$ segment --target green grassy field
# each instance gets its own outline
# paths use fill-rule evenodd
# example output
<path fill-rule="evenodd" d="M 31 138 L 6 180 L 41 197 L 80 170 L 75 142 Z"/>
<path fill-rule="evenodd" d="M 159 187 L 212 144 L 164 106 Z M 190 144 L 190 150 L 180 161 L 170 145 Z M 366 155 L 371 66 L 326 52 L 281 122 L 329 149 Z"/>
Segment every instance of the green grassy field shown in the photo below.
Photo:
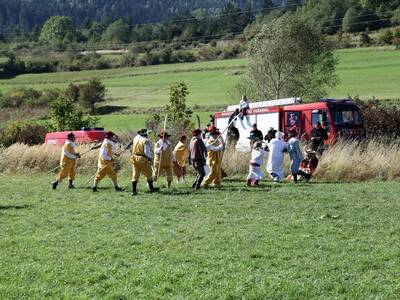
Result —
<path fill-rule="evenodd" d="M 112 114 L 108 115 L 103 115 L 99 116 L 98 126 L 103 127 L 106 129 L 110 129 L 116 131 L 123 131 L 127 130 L 132 131 L 136 130 L 144 126 L 146 120 L 152 115 L 148 114 Z M 197 125 L 197 119 L 196 115 L 199 115 L 201 123 L 201 126 L 205 126 L 209 121 L 209 116 L 213 112 L 197 112 L 192 115 L 192 119 L 193 123 Z"/>
<path fill-rule="evenodd" d="M 150 115 L 145 112 L 146 108 L 163 107 L 168 101 L 169 85 L 178 80 L 184 80 L 188 85 L 190 93 L 186 101 L 189 106 L 203 107 L 212 105 L 222 107 L 237 102 L 233 92 L 235 84 L 239 81 L 248 63 L 246 59 L 189 63 L 92 71 L 52 73 L 48 74 L 31 74 L 23 75 L 7 80 L 0 80 L 0 91 L 4 92 L 15 87 L 32 87 L 37 89 L 54 88 L 65 88 L 70 82 L 81 83 L 93 77 L 98 77 L 102 79 L 107 87 L 108 105 L 144 110 L 143 115 L 133 114 L 114 114 L 101 116 L 99 125 L 115 130 L 125 130 L 144 126 L 144 120 Z M 365 99 L 376 97 L 382 99 L 400 99 L 399 87 L 400 83 L 400 51 L 391 50 L 386 48 L 365 48 L 361 49 L 340 50 L 336 52 L 339 60 L 337 71 L 341 83 L 329 93 L 328 97 L 336 97 L 359 96 Z"/>
<path fill-rule="evenodd" d="M 188 105 L 224 105 L 235 103 L 238 99 L 232 99 L 231 92 L 235 84 L 240 78 L 240 74 L 245 68 L 248 60 L 242 59 L 178 64 L 95 71 L 69 72 L 46 74 L 34 74 L 22 75 L 12 79 L 0 81 L 0 91 L 4 91 L 13 87 L 28 86 L 40 89 L 52 87 L 64 87 L 71 82 L 82 82 L 95 76 L 103 79 L 108 89 L 108 96 L 114 99 L 113 104 L 131 107 L 158 107 L 164 105 L 168 99 L 168 89 L 171 83 L 177 80 L 183 80 L 187 82 L 190 92 L 188 99 Z M 365 48 L 363 49 L 339 50 L 337 54 L 339 61 L 337 72 L 341 82 L 338 87 L 329 93 L 328 97 L 342 97 L 358 95 L 363 98 L 400 98 L 398 87 L 400 83 L 400 51 L 375 48 Z"/>
<path fill-rule="evenodd" d="M 293 185 L 289 184 L 273 185 L 265 182 L 260 189 L 246 189 L 240 181 L 230 180 L 219 190 L 202 190 L 194 195 L 187 184 L 155 195 L 142 193 L 134 200 L 128 192 L 115 194 L 106 179 L 102 184 L 103 189 L 97 194 L 93 194 L 87 189 L 51 191 L 48 184 L 50 177 L 40 176 L 1 176 L 0 213 L 1 258 L 0 263 L 0 299 L 42 298 L 171 299 L 310 299 L 347 298 L 370 299 L 395 299 L 400 294 L 399 267 L 400 224 L 398 220 L 400 207 L 398 183 L 367 183 L 353 184 L 319 183 Z M 125 175 L 121 180 L 123 185 L 129 185 L 129 178 Z M 79 186 L 86 181 L 87 176 L 76 181 Z M 140 191 L 145 189 L 141 182 Z"/>

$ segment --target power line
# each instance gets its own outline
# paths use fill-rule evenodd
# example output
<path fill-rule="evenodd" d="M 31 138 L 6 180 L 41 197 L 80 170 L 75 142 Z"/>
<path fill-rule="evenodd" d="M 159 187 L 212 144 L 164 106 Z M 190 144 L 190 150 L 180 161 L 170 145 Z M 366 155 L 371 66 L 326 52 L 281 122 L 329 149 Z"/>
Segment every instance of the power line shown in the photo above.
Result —
<path fill-rule="evenodd" d="M 172 42 L 177 39 L 177 41 L 182 42 L 199 41 L 202 39 L 216 38 L 220 38 L 228 35 L 232 35 L 243 34 L 243 31 L 233 31 L 226 33 L 212 34 L 200 36 L 185 38 L 176 38 L 151 40 L 143 41 L 128 43 L 98 43 L 92 46 L 85 46 L 80 49 L 73 49 L 76 51 L 82 51 L 86 50 L 89 51 L 104 50 L 104 48 L 127 48 L 135 45 L 146 44 L 150 42 L 163 42 L 168 43 Z M 349 23 L 348 25 L 356 25 L 367 24 L 385 21 L 390 20 L 390 18 L 385 18 L 383 19 L 366 21 Z M 49 50 L 53 52 L 65 52 L 58 49 L 51 48 L 43 46 L 45 47 L 35 47 L 36 50 L 42 49 Z M 321 26 L 321 29 L 338 28 L 342 26 L 340 23 L 339 25 Z M 255 34 L 259 33 L 259 30 L 250 30 L 245 33 L 248 34 Z M 338 21 L 343 20 L 343 18 L 339 18 L 332 21 Z M 226 41 L 231 41 L 234 39 L 229 39 Z"/>

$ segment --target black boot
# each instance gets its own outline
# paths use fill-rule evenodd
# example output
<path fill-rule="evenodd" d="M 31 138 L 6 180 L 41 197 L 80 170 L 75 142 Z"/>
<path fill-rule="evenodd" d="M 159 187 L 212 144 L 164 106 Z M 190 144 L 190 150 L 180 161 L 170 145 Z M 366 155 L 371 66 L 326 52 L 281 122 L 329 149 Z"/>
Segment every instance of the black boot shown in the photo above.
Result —
<path fill-rule="evenodd" d="M 96 186 L 93 186 L 92 188 L 92 192 L 98 192 L 98 190 Z"/>
<path fill-rule="evenodd" d="M 52 189 L 55 190 L 56 190 L 58 185 L 58 181 L 55 181 L 51 183 Z"/>
<path fill-rule="evenodd" d="M 249 188 L 250 187 L 252 182 L 252 180 L 251 179 L 247 179 L 246 184 Z"/>
<path fill-rule="evenodd" d="M 298 183 L 297 174 L 296 173 L 292 173 L 293 181 L 296 185 Z"/>
<path fill-rule="evenodd" d="M 149 192 L 151 193 L 156 192 L 160 191 L 159 190 L 159 188 L 155 188 L 153 184 L 153 181 L 148 181 Z"/>
<path fill-rule="evenodd" d="M 137 181 L 132 181 L 132 196 L 136 196 L 137 194 Z"/>
<path fill-rule="evenodd" d="M 122 188 L 117 185 L 115 186 L 115 190 L 116 192 L 120 192 L 124 191 L 124 188 Z"/>
<path fill-rule="evenodd" d="M 300 170 L 299 170 L 298 174 L 302 176 L 304 178 L 305 182 L 309 182 L 310 178 L 311 180 L 311 175 L 304 172 Z"/>
<path fill-rule="evenodd" d="M 74 189 L 75 187 L 73 184 L 73 180 L 69 180 L 68 188 L 70 189 Z"/>

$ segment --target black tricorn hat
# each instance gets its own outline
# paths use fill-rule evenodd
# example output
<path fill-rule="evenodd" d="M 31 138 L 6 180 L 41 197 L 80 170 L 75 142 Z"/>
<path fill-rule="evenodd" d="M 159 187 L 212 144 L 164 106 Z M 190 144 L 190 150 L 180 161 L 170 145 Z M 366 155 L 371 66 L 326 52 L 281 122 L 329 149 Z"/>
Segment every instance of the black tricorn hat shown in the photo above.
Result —
<path fill-rule="evenodd" d="M 145 129 L 141 129 L 137 131 L 138 134 L 142 135 L 147 133 L 147 129 L 143 128 Z"/>
<path fill-rule="evenodd" d="M 161 138 L 167 138 L 171 136 L 166 132 L 162 132 L 157 136 Z"/>

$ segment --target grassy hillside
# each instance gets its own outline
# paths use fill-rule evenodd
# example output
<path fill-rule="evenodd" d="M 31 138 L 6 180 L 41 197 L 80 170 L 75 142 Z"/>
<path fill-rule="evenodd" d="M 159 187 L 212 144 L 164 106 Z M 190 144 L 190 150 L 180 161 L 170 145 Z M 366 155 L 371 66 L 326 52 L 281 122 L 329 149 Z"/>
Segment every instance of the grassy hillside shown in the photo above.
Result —
<path fill-rule="evenodd" d="M 370 99 L 373 97 L 380 99 L 400 99 L 400 51 L 375 48 L 360 49 L 342 50 L 337 52 L 339 63 L 337 73 L 340 79 L 341 83 L 330 93 L 329 97 L 345 97 L 349 95 L 353 96 L 358 95 L 364 99 Z"/>
<path fill-rule="evenodd" d="M 115 131 L 123 131 L 127 130 L 134 131 L 144 126 L 145 122 L 152 114 L 111 114 L 109 115 L 102 115 L 99 117 L 99 121 L 98 125 L 107 129 L 111 129 Z M 197 112 L 192 115 L 192 119 L 193 123 L 197 125 L 197 119 L 196 115 L 200 116 L 201 124 L 202 126 L 206 125 L 209 120 L 209 116 L 213 112 Z"/>
<path fill-rule="evenodd" d="M 108 97 L 117 100 L 112 103 L 114 104 L 133 107 L 139 107 L 160 106 L 165 104 L 168 98 L 168 89 L 171 83 L 177 80 L 184 80 L 188 83 L 190 91 L 189 104 L 201 104 L 205 105 L 212 104 L 216 102 L 225 103 L 229 102 L 228 92 L 234 85 L 238 76 L 233 75 L 238 69 L 242 69 L 246 66 L 247 61 L 243 59 L 229 60 L 194 63 L 188 63 L 142 67 L 115 69 L 95 71 L 66 72 L 43 74 L 32 74 L 22 75 L 9 80 L 0 80 L 0 90 L 7 90 L 13 87 L 26 86 L 32 87 L 38 89 L 43 89 L 53 87 L 65 87 L 71 82 L 83 82 L 93 77 L 97 77 L 103 80 L 107 87 L 108 91 Z"/>
<path fill-rule="evenodd" d="M 98 77 L 102 79 L 107 87 L 109 100 L 108 105 L 130 108 L 137 108 L 144 109 L 154 107 L 160 107 L 166 104 L 168 100 L 169 87 L 174 81 L 183 80 L 188 84 L 190 93 L 188 97 L 188 105 L 197 107 L 202 106 L 218 106 L 222 107 L 237 102 L 232 93 L 236 84 L 245 70 L 247 63 L 246 59 L 177 64 L 130 68 L 95 71 L 69 72 L 59 73 L 22 75 L 12 79 L 0 81 L 0 91 L 5 91 L 15 87 L 26 86 L 41 89 L 53 87 L 65 88 L 70 82 L 83 82 L 93 77 Z M 328 96 L 338 98 L 357 95 L 364 99 L 375 97 L 381 99 L 400 99 L 400 51 L 391 50 L 386 48 L 365 48 L 336 51 L 339 62 L 337 73 L 341 81 L 337 88 L 333 89 Z M 135 114 L 119 115 L 115 114 L 100 117 L 100 125 L 113 129 L 118 128 L 128 129 L 142 127 L 148 114 Z"/>
<path fill-rule="evenodd" d="M 399 294 L 398 272 L 400 265 L 398 248 L 400 226 L 398 220 L 400 209 L 397 183 L 336 184 L 278 185 L 265 184 L 259 189 L 245 189 L 242 182 L 230 181 L 220 190 L 203 190 L 193 195 L 187 185 L 156 195 L 142 194 L 133 200 L 128 192 L 116 194 L 110 188 L 110 183 L 107 179 L 100 185 L 104 188 L 95 196 L 87 189 L 50 191 L 49 176 L 0 176 L 0 184 L 3 188 L 0 197 L 0 236 L 2 245 L 0 249 L 0 298 L 96 298 L 121 299 L 188 298 L 192 299 L 239 298 L 263 299 L 268 298 L 314 299 L 343 298 L 396 298 Z M 129 177 L 125 176 L 121 179 L 122 185 L 129 184 Z M 81 185 L 88 179 L 80 177 L 76 184 Z M 140 190 L 144 190 L 143 181 Z"/>
<path fill-rule="evenodd" d="M 103 79 L 108 89 L 108 97 L 118 99 L 118 104 L 137 107 L 160 106 L 166 102 L 169 85 L 176 80 L 185 80 L 189 85 L 190 91 L 189 104 L 213 104 L 218 103 L 227 104 L 232 102 L 228 94 L 240 77 L 237 71 L 243 70 L 248 62 L 244 59 L 231 60 L 165 65 L 95 71 L 69 72 L 46 74 L 34 74 L 22 75 L 12 79 L 0 81 L 0 90 L 4 91 L 15 86 L 29 86 L 39 89 L 50 87 L 63 87 L 72 82 L 82 82 L 95 76 Z M 330 97 L 344 97 L 348 95 L 358 95 L 364 98 L 374 97 L 383 98 L 399 98 L 399 92 L 397 88 L 400 76 L 400 51 L 375 48 L 365 48 L 363 49 L 341 50 L 337 51 L 339 62 L 337 72 L 341 81 L 340 85 L 329 94 Z"/>

